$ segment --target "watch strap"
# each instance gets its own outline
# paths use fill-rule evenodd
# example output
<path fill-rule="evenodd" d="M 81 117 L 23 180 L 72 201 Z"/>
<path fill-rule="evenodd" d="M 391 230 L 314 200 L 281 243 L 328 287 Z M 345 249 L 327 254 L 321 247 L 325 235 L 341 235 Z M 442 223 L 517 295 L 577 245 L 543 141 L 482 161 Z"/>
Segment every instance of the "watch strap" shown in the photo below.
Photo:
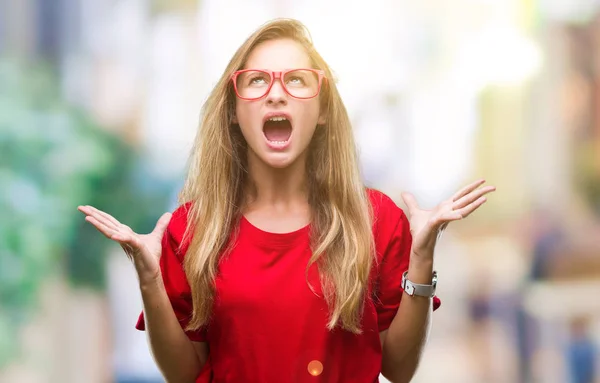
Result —
<path fill-rule="evenodd" d="M 402 287 L 405 292 L 410 296 L 420 296 L 432 298 L 435 294 L 437 285 L 437 272 L 434 271 L 432 277 L 432 283 L 428 285 L 426 284 L 419 284 L 411 282 L 407 277 L 408 275 L 408 271 L 404 271 L 402 278 Z"/>

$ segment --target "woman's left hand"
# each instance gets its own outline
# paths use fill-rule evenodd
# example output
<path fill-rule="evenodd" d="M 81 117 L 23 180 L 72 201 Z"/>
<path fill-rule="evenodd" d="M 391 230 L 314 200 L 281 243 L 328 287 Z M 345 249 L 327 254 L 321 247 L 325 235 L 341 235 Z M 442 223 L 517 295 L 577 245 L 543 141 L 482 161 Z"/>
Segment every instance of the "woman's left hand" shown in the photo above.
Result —
<path fill-rule="evenodd" d="M 485 183 L 485 180 L 480 180 L 462 188 L 450 198 L 442 202 L 434 208 L 429 210 L 420 208 L 414 196 L 409 193 L 403 193 L 402 197 L 408 209 L 411 232 L 413 237 L 412 248 L 413 255 L 422 258 L 431 258 L 437 241 L 444 230 L 450 222 L 465 218 L 487 201 L 485 195 L 496 190 L 494 186 L 479 187 Z"/>

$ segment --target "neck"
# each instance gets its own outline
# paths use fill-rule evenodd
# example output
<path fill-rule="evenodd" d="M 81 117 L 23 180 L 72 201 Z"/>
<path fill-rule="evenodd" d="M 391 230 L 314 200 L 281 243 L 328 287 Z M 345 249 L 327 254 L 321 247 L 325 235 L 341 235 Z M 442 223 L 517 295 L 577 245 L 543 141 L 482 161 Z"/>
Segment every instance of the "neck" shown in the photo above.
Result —
<path fill-rule="evenodd" d="M 254 207 L 266 206 L 279 207 L 284 209 L 293 205 L 308 203 L 308 193 L 306 167 L 306 156 L 302 155 L 291 165 L 283 169 L 272 168 L 260 160 L 255 154 L 250 152 L 248 155 L 248 165 L 249 177 L 252 183 L 250 198 L 247 202 Z"/>

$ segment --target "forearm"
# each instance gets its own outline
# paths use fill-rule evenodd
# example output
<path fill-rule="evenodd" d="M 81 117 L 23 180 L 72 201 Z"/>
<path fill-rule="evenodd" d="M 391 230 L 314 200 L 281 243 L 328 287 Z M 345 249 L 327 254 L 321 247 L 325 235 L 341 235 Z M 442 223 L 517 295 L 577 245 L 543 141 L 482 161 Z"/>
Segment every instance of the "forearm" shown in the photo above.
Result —
<path fill-rule="evenodd" d="M 383 352 L 382 371 L 383 375 L 394 383 L 409 382 L 416 371 L 426 342 L 431 320 L 432 307 L 430 298 L 415 296 L 409 296 L 404 292 L 402 302 L 387 332 L 383 346 Z M 419 284 L 431 284 L 433 261 L 410 262 L 408 279 Z"/>
<path fill-rule="evenodd" d="M 175 383 L 186 382 L 195 382 L 204 362 L 199 359 L 191 342 L 183 330 L 174 312 L 164 287 L 162 278 L 154 282 L 141 285 L 141 289 L 146 327 L 153 356 L 166 381 Z"/>

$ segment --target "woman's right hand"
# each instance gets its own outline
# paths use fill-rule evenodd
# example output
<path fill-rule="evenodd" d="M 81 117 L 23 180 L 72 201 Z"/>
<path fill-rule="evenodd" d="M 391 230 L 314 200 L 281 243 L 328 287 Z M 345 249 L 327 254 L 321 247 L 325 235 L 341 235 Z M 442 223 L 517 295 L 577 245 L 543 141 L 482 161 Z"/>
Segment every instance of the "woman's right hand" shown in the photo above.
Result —
<path fill-rule="evenodd" d="M 159 279 L 161 275 L 159 260 L 161 255 L 161 243 L 163 235 L 171 218 L 171 213 L 165 213 L 158 221 L 154 229 L 151 233 L 143 235 L 135 233 L 132 229 L 127 226 L 122 224 L 112 216 L 91 206 L 79 206 L 77 209 L 86 215 L 85 220 L 90 223 L 99 231 L 108 238 L 120 244 L 124 251 L 134 264 L 141 285 L 152 283 Z"/>

